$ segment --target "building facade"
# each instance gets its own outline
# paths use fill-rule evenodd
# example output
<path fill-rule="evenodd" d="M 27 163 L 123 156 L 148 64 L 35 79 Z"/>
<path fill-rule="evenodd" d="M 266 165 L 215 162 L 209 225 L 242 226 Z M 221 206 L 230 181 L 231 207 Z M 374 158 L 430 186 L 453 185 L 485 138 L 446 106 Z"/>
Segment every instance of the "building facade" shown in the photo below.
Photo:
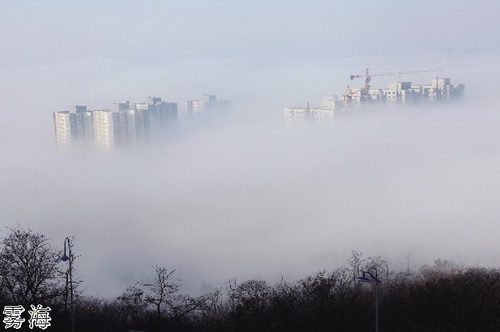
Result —
<path fill-rule="evenodd" d="M 207 96 L 207 100 L 191 100 L 186 102 L 186 106 L 188 115 L 204 114 L 207 115 L 216 115 L 229 110 L 230 106 L 230 100 L 218 100 L 216 95 L 204 95 Z"/>
<path fill-rule="evenodd" d="M 83 142 L 92 138 L 93 136 L 92 112 L 88 111 L 87 110 L 86 106 L 71 106 L 68 110 L 56 112 L 53 115 L 55 132 L 56 142 L 58 146 L 66 148 Z"/>
<path fill-rule="evenodd" d="M 144 103 L 133 104 L 128 101 L 113 103 L 110 109 L 88 111 L 86 106 L 72 106 L 67 110 L 53 113 L 56 141 L 57 145 L 62 148 L 67 148 L 76 144 L 80 145 L 85 144 L 94 146 L 99 150 L 108 150 L 118 147 L 130 147 L 147 141 L 152 133 L 160 135 L 172 125 L 176 123 L 178 118 L 177 103 L 163 101 L 156 97 L 148 97 Z"/>
<path fill-rule="evenodd" d="M 348 86 L 346 94 L 341 96 L 324 96 L 320 107 L 293 107 L 283 108 L 285 122 L 309 122 L 307 121 L 322 122 L 334 120 L 335 113 L 342 113 L 347 112 L 357 104 L 365 103 L 388 104 L 418 104 L 459 100 L 463 98 L 465 90 L 464 84 L 452 84 L 450 78 L 437 78 L 432 80 L 430 84 L 422 85 L 414 85 L 410 82 L 400 82 L 390 83 L 387 89 L 376 89 L 370 88 L 368 91 L 362 88 L 354 89 Z"/>

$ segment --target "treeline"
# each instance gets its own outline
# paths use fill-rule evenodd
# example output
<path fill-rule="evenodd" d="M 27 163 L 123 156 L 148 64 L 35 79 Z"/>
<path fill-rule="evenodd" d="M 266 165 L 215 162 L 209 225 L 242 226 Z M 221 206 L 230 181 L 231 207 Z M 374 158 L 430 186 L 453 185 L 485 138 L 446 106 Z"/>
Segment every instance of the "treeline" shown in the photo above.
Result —
<path fill-rule="evenodd" d="M 303 279 L 291 282 L 283 280 L 273 286 L 262 280 L 230 280 L 220 288 L 197 298 L 181 293 L 181 282 L 175 278 L 175 270 L 159 266 L 153 267 L 150 278 L 129 287 L 117 298 L 109 299 L 87 296 L 80 291 L 80 282 L 74 270 L 73 284 L 68 283 L 68 265 L 59 260 L 62 252 L 53 248 L 43 234 L 19 227 L 8 230 L 1 240 L 0 255 L 0 303 L 4 309 L 7 305 L 22 305 L 28 309 L 30 304 L 50 306 L 51 325 L 48 331 L 71 331 L 71 312 L 76 331 L 291 331 L 375 331 L 375 275 L 379 281 L 378 285 L 379 297 L 378 306 L 380 331 L 500 331 L 500 270 L 477 267 L 464 267 L 445 260 L 436 260 L 432 266 L 423 266 L 417 271 L 391 271 L 386 261 L 379 257 L 371 258 L 355 252 L 344 267 L 317 272 Z M 369 271 L 372 282 L 361 283 L 356 278 Z M 72 307 L 70 298 L 72 286 L 74 298 Z M 26 322 L 21 330 L 30 330 Z"/>

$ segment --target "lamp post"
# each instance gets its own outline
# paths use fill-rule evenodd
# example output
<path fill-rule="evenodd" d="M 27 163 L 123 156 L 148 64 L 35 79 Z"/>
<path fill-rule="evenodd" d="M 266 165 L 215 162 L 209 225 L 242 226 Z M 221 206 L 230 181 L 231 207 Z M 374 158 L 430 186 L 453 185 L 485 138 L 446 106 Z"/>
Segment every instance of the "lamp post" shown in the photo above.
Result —
<path fill-rule="evenodd" d="M 376 268 L 377 267 L 371 267 L 368 271 L 364 271 L 362 272 L 362 276 L 357 277 L 356 279 L 361 282 L 368 282 L 375 281 L 375 291 L 376 295 L 375 304 L 375 332 L 379 332 L 379 315 L 378 311 L 379 293 L 379 283 L 382 283 L 381 282 L 378 278 L 378 272 Z M 372 274 L 371 271 L 374 271 L 375 275 Z M 367 276 L 368 275 L 372 278 L 368 278 Z"/>
<path fill-rule="evenodd" d="M 64 251 L 63 256 L 59 257 L 61 261 L 68 261 L 68 269 L 66 273 L 66 284 L 65 307 L 67 312 L 67 303 L 68 287 L 70 292 L 70 311 L 71 327 L 71 331 L 74 332 L 74 305 L 72 273 L 74 256 L 73 256 L 71 251 L 72 245 L 70 238 L 66 237 L 64 241 Z M 67 247 L 68 249 L 68 256 L 67 253 Z M 69 275 L 69 280 L 67 279 Z"/>

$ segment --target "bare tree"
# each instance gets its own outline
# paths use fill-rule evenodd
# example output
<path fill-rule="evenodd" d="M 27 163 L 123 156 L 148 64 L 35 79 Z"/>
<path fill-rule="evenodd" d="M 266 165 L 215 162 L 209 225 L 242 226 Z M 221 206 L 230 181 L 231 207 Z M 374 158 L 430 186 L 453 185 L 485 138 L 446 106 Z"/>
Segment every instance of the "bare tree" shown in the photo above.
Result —
<path fill-rule="evenodd" d="M 209 328 L 213 328 L 219 324 L 223 324 L 224 319 L 225 319 L 228 312 L 228 307 L 224 301 L 224 297 L 222 288 L 218 288 L 213 291 L 202 296 L 197 299 L 198 303 L 197 307 L 204 322 Z"/>
<path fill-rule="evenodd" d="M 141 286 L 148 288 L 149 292 L 145 298 L 146 302 L 155 306 L 157 317 L 160 320 L 162 312 L 162 307 L 168 306 L 170 309 L 175 308 L 175 298 L 174 294 L 179 290 L 180 284 L 178 280 L 172 280 L 172 275 L 176 269 L 170 270 L 164 267 L 157 266 L 153 266 L 155 273 L 152 279 L 141 283 Z"/>
<path fill-rule="evenodd" d="M 4 291 L 4 295 L 8 301 L 25 305 L 42 302 L 52 299 L 60 294 L 62 290 L 60 279 L 61 273 L 57 266 L 58 260 L 58 252 L 49 243 L 47 238 L 42 234 L 29 229 L 19 228 L 9 228 L 9 233 L 4 237 L 0 243 L 0 283 Z"/>
<path fill-rule="evenodd" d="M 122 313 L 125 317 L 125 321 L 128 323 L 135 324 L 143 317 L 147 304 L 144 298 L 144 294 L 143 290 L 137 287 L 133 286 L 126 289 L 121 296 L 117 297 L 118 302 L 123 310 L 122 309 Z"/>
<path fill-rule="evenodd" d="M 231 302 L 233 307 L 237 310 L 248 311 L 258 311 L 264 308 L 267 304 L 268 297 L 271 292 L 271 288 L 266 281 L 260 280 L 249 280 L 238 284 L 236 279 L 231 279 L 227 284 L 228 297 Z"/>

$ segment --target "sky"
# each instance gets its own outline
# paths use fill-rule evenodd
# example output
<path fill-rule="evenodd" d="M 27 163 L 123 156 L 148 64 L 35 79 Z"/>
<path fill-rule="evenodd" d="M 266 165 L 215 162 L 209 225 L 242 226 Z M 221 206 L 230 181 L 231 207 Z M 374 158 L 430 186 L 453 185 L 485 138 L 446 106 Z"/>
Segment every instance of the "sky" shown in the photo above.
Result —
<path fill-rule="evenodd" d="M 152 264 L 175 268 L 185 290 L 195 294 L 223 284 L 228 278 L 278 280 L 282 276 L 292 281 L 319 270 L 342 266 L 353 249 L 388 258 L 394 268 L 410 265 L 415 268 L 441 257 L 463 263 L 498 267 L 500 262 L 497 225 L 500 159 L 498 97 L 493 88 L 500 72 L 499 2 L 495 0 L 465 1 L 331 1 L 196 0 L 174 1 L 5 1 L 0 2 L 0 101 L 3 113 L 0 122 L 1 181 L 0 192 L 0 226 L 28 226 L 49 236 L 55 247 L 62 247 L 65 236 L 75 236 L 76 265 L 87 293 L 112 297 L 152 273 Z M 105 154 L 60 154 L 55 147 L 52 112 L 67 109 L 69 105 L 87 105 L 89 109 L 102 109 L 117 101 L 141 102 L 149 95 L 180 103 L 180 132 L 173 140 L 134 151 Z M 367 67 L 375 74 L 440 69 L 440 72 L 374 77 L 371 85 L 379 88 L 399 79 L 425 84 L 438 75 L 466 85 L 466 99 L 462 105 L 405 110 L 379 109 L 329 126 L 291 128 L 283 125 L 283 107 L 319 105 L 322 95 L 343 94 L 347 84 L 362 86 L 362 80 L 350 82 L 349 74 L 362 74 Z M 188 127 L 182 113 L 185 100 L 201 99 L 205 93 L 231 100 L 234 108 L 231 116 L 206 126 Z"/>

